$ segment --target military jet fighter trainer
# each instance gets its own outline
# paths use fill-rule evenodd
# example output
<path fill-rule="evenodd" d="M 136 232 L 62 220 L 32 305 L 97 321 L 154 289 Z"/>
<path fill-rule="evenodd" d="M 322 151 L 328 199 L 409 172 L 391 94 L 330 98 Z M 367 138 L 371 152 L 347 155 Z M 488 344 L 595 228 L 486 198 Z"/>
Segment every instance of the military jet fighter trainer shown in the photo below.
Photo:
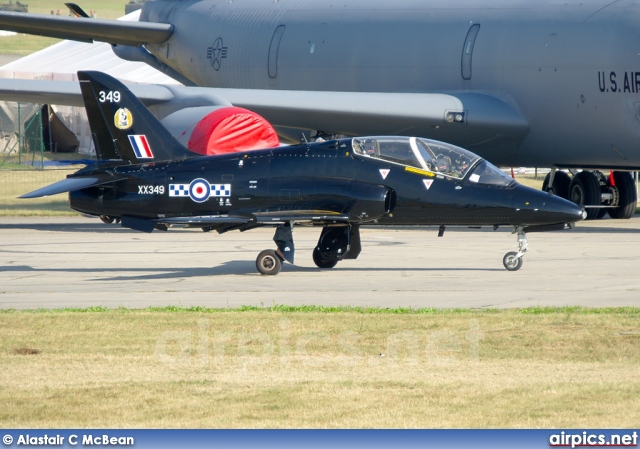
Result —
<path fill-rule="evenodd" d="M 261 274 L 278 274 L 284 261 L 294 262 L 295 248 L 292 235 L 294 224 L 323 227 L 312 257 L 319 268 L 333 268 L 340 260 L 357 258 L 361 250 L 360 225 L 440 225 L 441 235 L 445 225 L 483 226 L 511 225 L 518 237 L 519 250 L 504 255 L 503 266 L 512 271 L 521 268 L 527 247 L 526 231 L 557 230 L 585 218 L 585 209 L 556 196 L 520 185 L 482 158 L 459 147 L 423 138 L 383 136 L 346 139 L 210 156 L 193 153 L 173 138 L 146 107 L 120 82 L 102 72 L 77 72 L 99 160 L 56 183 L 22 196 L 31 198 L 69 192 L 70 206 L 81 213 L 120 219 L 122 226 L 146 232 L 178 225 L 222 232 L 269 226 L 276 227 L 274 240 L 278 249 L 261 251 L 255 263 Z"/>
<path fill-rule="evenodd" d="M 634 0 L 456 0 L 351 0 L 338 4 L 332 0 L 277 0 L 273 1 L 161 0 L 145 2 L 138 22 L 0 12 L 0 29 L 89 42 L 94 40 L 111 43 L 114 52 L 123 59 L 144 62 L 188 86 L 202 87 L 147 86 L 139 92 L 163 119 L 171 113 L 175 136 L 185 131 L 175 123 L 198 123 L 209 110 L 232 105 L 255 111 L 277 127 L 281 135 L 298 136 L 301 129 L 348 135 L 412 135 L 435 139 L 468 148 L 497 165 L 552 168 L 542 188 L 587 207 L 588 217 L 632 218 L 636 211 L 637 189 L 629 170 L 640 170 L 640 73 L 638 69 L 640 4 Z M 68 104 L 80 98 L 76 83 L 0 79 L 0 99 Z M 575 177 L 560 169 L 572 169 Z"/>

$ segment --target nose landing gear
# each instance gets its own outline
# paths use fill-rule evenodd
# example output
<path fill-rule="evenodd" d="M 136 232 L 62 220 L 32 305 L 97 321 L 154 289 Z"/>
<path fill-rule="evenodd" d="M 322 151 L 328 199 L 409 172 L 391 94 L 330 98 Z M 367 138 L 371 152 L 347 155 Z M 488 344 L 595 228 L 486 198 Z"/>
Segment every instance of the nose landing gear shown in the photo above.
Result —
<path fill-rule="evenodd" d="M 503 264 L 505 268 L 509 271 L 517 271 L 522 267 L 523 263 L 523 255 L 527 252 L 528 248 L 528 243 L 525 232 L 523 226 L 518 226 L 514 229 L 514 233 L 517 233 L 519 251 L 517 252 L 514 251 L 506 253 L 503 259 Z"/>

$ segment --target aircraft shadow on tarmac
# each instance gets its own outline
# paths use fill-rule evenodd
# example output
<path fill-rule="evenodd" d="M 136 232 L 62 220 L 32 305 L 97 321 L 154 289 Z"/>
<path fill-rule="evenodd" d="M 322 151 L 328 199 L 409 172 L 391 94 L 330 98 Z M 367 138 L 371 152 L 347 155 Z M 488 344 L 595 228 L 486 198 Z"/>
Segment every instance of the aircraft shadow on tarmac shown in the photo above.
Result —
<path fill-rule="evenodd" d="M 105 269 L 95 268 L 35 268 L 23 265 L 9 266 L 1 266 L 0 271 L 8 272 L 27 273 L 41 272 L 54 273 L 69 273 L 104 274 L 104 277 L 97 277 L 86 280 L 95 281 L 133 281 L 156 280 L 234 275 L 249 275 L 253 277 L 262 277 L 255 271 L 255 261 L 237 261 L 226 262 L 220 265 L 209 268 L 198 267 L 138 268 L 109 268 Z M 342 272 L 426 272 L 461 271 L 504 272 L 502 268 L 415 267 L 351 267 L 345 266 L 330 270 L 286 264 L 283 269 L 283 273 L 314 273 L 331 272 L 335 273 Z M 132 273 L 142 273 L 124 276 L 114 274 L 125 271 Z M 273 279 L 266 275 L 264 279 Z M 114 276 L 108 277 L 111 272 Z"/>

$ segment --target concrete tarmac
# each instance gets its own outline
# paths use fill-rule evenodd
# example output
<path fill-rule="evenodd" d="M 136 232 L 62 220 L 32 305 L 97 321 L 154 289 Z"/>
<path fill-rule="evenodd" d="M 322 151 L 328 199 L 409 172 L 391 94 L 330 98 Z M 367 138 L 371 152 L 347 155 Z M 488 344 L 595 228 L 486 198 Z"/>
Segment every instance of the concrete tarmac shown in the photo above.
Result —
<path fill-rule="evenodd" d="M 296 265 L 286 265 L 278 276 L 262 276 L 255 270 L 255 259 L 260 250 L 275 247 L 272 241 L 273 229 L 268 228 L 220 235 L 197 230 L 175 229 L 147 234 L 103 224 L 96 218 L 73 217 L 69 218 L 0 218 L 0 308 L 26 309 L 104 306 L 111 307 L 144 308 L 150 306 L 204 306 L 208 307 L 269 306 L 277 304 L 341 306 L 467 308 L 517 308 L 547 306 L 584 306 L 593 307 L 640 306 L 640 216 L 629 220 L 605 220 L 579 223 L 575 230 L 528 234 L 530 248 L 521 271 L 509 272 L 502 267 L 503 254 L 517 249 L 517 238 L 506 230 L 448 228 L 443 238 L 437 238 L 437 228 L 362 228 L 363 251 L 358 259 L 339 263 L 334 269 L 320 270 L 312 263 L 311 254 L 320 232 L 319 228 L 295 227 Z"/>

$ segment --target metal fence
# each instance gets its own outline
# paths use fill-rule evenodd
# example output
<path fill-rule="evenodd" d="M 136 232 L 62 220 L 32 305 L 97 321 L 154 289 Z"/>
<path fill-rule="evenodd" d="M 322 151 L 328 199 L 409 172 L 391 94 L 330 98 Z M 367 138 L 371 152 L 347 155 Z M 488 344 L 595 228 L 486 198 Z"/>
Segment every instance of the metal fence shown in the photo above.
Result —
<path fill-rule="evenodd" d="M 43 137 L 42 114 L 42 109 L 40 105 L 25 105 L 18 102 L 11 111 L 3 110 L 5 120 L 2 127 L 3 146 L 0 150 L 0 170 L 20 168 L 24 166 L 44 168 L 44 156 L 45 146 Z"/>

